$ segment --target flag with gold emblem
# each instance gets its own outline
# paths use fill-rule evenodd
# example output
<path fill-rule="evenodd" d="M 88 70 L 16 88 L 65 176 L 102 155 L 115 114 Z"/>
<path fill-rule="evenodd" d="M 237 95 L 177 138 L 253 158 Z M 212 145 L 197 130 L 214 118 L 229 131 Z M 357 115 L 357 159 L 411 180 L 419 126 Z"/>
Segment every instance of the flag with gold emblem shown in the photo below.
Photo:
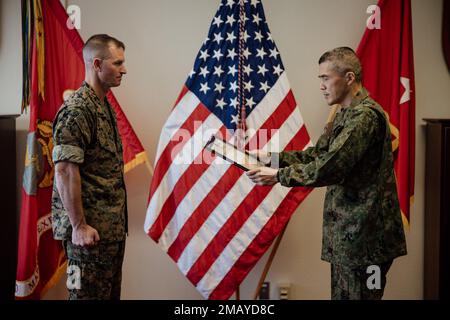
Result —
<path fill-rule="evenodd" d="M 394 155 L 394 167 L 396 176 L 400 206 L 404 224 L 409 226 L 410 216 L 410 205 L 413 199 L 414 193 L 415 121 L 415 88 L 412 31 L 411 0 L 380 0 L 377 6 L 373 6 L 373 15 L 369 18 L 365 32 L 357 50 L 357 54 L 361 60 L 363 71 L 363 85 L 367 88 L 371 95 L 384 109 L 389 119 L 392 136 L 392 144 Z"/>
<path fill-rule="evenodd" d="M 30 119 L 29 132 L 27 138 L 26 156 L 22 187 L 22 198 L 17 269 L 15 294 L 17 299 L 40 299 L 51 286 L 55 284 L 65 270 L 65 258 L 61 242 L 53 239 L 51 220 L 51 198 L 53 186 L 54 166 L 52 159 L 52 121 L 64 98 L 80 86 L 84 78 L 84 65 L 82 55 L 83 41 L 74 25 L 73 20 L 69 18 L 59 0 L 22 0 L 23 54 L 23 110 L 29 105 Z M 145 151 L 113 94 L 109 91 L 108 98 L 116 113 L 118 125 L 124 148 L 125 172 L 138 164 L 146 161 Z"/>

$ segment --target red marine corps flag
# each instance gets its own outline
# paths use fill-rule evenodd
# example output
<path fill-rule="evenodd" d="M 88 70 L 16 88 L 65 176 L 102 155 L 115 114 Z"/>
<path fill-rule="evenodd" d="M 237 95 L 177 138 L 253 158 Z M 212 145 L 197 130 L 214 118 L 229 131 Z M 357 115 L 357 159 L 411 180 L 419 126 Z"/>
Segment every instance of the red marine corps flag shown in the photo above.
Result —
<path fill-rule="evenodd" d="M 84 65 L 82 57 L 83 41 L 65 11 L 59 0 L 22 0 L 23 42 L 23 108 L 30 106 L 30 122 L 22 187 L 22 203 L 19 236 L 19 245 L 15 295 L 17 299 L 39 299 L 58 279 L 65 270 L 65 258 L 61 242 L 53 239 L 51 223 L 51 197 L 53 185 L 52 138 L 52 121 L 63 101 L 63 97 L 79 87 L 84 79 Z M 108 98 L 117 115 L 118 125 L 124 148 L 125 169 L 129 170 L 134 166 L 145 161 L 145 152 L 142 146 L 112 93 L 110 91 Z"/>
<path fill-rule="evenodd" d="M 204 147 L 213 134 L 228 137 L 247 149 L 265 149 L 269 151 L 301 150 L 311 145 L 310 139 L 292 91 L 278 50 L 268 27 L 261 1 L 223 0 L 213 20 L 208 35 L 199 52 L 178 100 L 162 130 L 156 155 L 155 170 L 150 189 L 150 197 L 144 229 L 176 263 L 180 270 L 206 299 L 228 299 L 279 234 L 299 205 L 312 189 L 306 188 L 287 188 L 280 185 L 272 186 L 256 186 L 241 169 L 213 155 Z"/>
<path fill-rule="evenodd" d="M 368 90 L 370 94 L 384 109 L 389 119 L 392 136 L 392 145 L 394 153 L 396 178 L 400 203 L 404 224 L 409 226 L 410 212 L 410 205 L 413 199 L 414 191 L 415 124 L 415 89 L 412 32 L 411 9 L 411 0 L 380 0 L 377 6 L 371 6 L 373 13 L 367 22 L 367 27 L 359 46 L 357 52 L 362 64 L 363 72 L 363 84 Z"/>

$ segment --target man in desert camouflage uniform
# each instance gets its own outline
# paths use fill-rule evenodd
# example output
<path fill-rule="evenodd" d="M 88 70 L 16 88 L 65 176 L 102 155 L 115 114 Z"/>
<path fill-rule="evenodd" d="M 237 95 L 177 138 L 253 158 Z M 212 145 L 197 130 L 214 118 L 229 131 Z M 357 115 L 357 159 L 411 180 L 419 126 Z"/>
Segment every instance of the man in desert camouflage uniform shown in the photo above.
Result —
<path fill-rule="evenodd" d="M 259 155 L 272 164 L 272 168 L 264 167 L 249 171 L 248 176 L 258 185 L 272 185 L 279 182 L 285 187 L 306 186 L 317 187 L 328 186 L 324 202 L 322 259 L 331 263 L 331 283 L 332 299 L 382 299 L 386 282 L 386 275 L 395 257 L 406 255 L 406 245 L 398 199 L 393 166 L 393 158 L 389 125 L 382 108 L 371 98 L 361 84 L 362 72 L 359 60 L 352 49 L 344 47 L 325 52 L 319 60 L 319 77 L 321 81 L 320 88 L 329 106 L 339 104 L 341 108 L 318 141 L 315 147 L 311 147 L 303 151 L 295 151 L 267 154 L 259 150 Z M 378 269 L 380 277 L 378 285 L 371 286 L 372 265 Z M 273 168 L 277 162 L 279 168 Z"/>
<path fill-rule="evenodd" d="M 54 145 L 53 158 L 55 165 L 55 180 L 52 201 L 52 213 L 54 238 L 63 241 L 68 261 L 68 281 L 69 299 L 120 299 L 122 267 L 127 229 L 127 217 L 126 194 L 124 180 L 122 146 L 114 112 L 106 98 L 106 94 L 111 87 L 119 86 L 123 75 L 126 71 L 124 64 L 124 44 L 116 39 L 106 35 L 95 35 L 88 40 L 83 49 L 86 72 L 85 80 L 79 89 L 65 101 L 55 118 L 53 126 Z"/>

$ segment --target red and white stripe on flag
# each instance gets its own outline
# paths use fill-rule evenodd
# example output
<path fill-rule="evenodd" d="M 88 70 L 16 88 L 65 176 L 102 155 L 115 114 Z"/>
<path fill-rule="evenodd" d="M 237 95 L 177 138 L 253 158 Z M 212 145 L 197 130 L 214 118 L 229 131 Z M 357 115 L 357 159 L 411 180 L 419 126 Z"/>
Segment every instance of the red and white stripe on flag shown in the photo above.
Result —
<path fill-rule="evenodd" d="M 234 96 L 220 96 L 222 90 L 210 90 L 208 94 L 217 94 L 212 98 L 207 95 L 206 87 L 214 88 L 218 82 L 226 87 L 234 82 L 232 77 L 207 78 L 204 74 L 209 70 L 217 70 L 222 67 L 228 71 L 238 59 L 228 57 L 207 60 L 210 51 L 211 55 L 220 51 L 220 40 L 208 47 L 208 43 L 226 24 L 220 24 L 218 19 L 234 16 L 238 18 L 239 2 L 223 1 L 215 17 L 207 40 L 199 54 L 190 77 L 162 130 L 155 160 L 155 170 L 150 189 L 149 201 L 144 230 L 176 262 L 180 270 L 206 299 L 228 299 L 268 248 L 286 224 L 294 211 L 312 189 L 306 188 L 286 188 L 278 184 L 272 187 L 255 186 L 241 169 L 210 153 L 204 147 L 213 134 L 225 135 L 234 128 L 227 119 L 227 114 L 215 113 L 217 106 L 209 102 L 218 102 L 222 107 L 225 101 L 233 102 Z M 246 100 L 258 101 L 256 105 L 251 104 L 246 116 L 247 140 L 246 149 L 256 148 L 274 151 L 306 149 L 311 142 L 279 57 L 275 54 L 269 59 L 246 59 L 246 67 L 257 71 L 262 67 L 277 75 L 259 85 L 264 79 L 247 74 Z M 259 1 L 245 3 L 246 14 L 250 17 L 258 15 L 263 17 L 263 8 Z M 246 29 L 251 37 L 255 32 L 273 41 L 268 30 L 258 31 L 258 23 L 250 21 Z M 263 41 L 250 41 L 246 42 L 250 53 L 262 55 Z M 236 42 L 231 41 L 220 52 L 226 53 Z M 228 30 L 222 30 L 224 35 L 230 34 L 234 25 L 230 22 Z M 252 81 L 261 92 L 252 91 Z M 271 43 L 267 50 L 276 50 Z M 198 90 L 196 80 L 203 89 Z M 279 64 L 270 65 L 278 60 Z M 259 76 L 266 76 L 264 71 Z"/>

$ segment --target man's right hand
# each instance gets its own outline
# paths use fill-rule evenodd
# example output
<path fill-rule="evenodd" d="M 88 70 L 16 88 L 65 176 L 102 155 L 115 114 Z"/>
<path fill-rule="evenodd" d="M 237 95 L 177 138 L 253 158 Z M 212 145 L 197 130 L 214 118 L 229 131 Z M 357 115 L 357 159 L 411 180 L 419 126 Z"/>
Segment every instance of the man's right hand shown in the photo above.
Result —
<path fill-rule="evenodd" d="M 83 224 L 78 227 L 73 229 L 72 234 L 72 242 L 74 245 L 83 246 L 91 246 L 96 244 L 100 239 L 99 235 L 96 229 L 86 224 Z"/>

